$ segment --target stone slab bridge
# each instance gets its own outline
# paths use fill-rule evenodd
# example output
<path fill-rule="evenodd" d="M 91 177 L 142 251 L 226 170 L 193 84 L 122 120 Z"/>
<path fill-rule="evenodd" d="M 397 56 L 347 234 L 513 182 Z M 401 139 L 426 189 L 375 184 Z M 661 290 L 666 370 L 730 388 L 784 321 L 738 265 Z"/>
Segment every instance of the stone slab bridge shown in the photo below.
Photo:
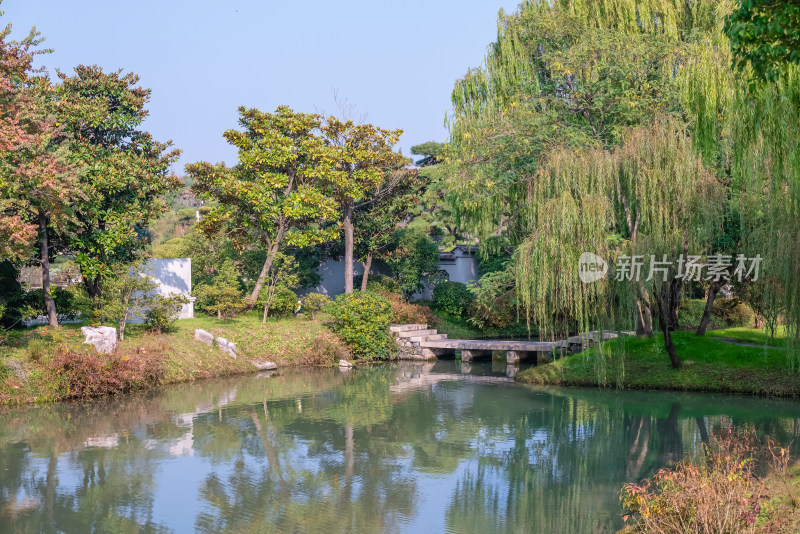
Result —
<path fill-rule="evenodd" d="M 401 359 L 424 360 L 432 360 L 447 354 L 454 354 L 456 350 L 461 351 L 461 362 L 470 362 L 477 358 L 484 357 L 491 358 L 493 351 L 502 351 L 506 353 L 507 364 L 515 365 L 524 360 L 532 360 L 538 364 L 550 362 L 557 356 L 580 352 L 603 340 L 613 339 L 621 335 L 629 335 L 633 332 L 599 331 L 586 332 L 563 340 L 550 342 L 540 341 L 471 340 L 455 339 L 447 339 L 446 334 L 440 334 L 434 329 L 430 329 L 424 324 L 392 324 L 390 329 L 398 345 Z"/>

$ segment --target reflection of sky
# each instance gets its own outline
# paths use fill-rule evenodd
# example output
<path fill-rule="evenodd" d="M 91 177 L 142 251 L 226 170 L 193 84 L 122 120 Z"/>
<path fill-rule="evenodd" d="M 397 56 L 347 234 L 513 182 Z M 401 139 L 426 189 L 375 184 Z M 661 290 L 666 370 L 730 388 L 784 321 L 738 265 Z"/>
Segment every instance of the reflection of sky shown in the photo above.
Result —
<path fill-rule="evenodd" d="M 211 471 L 223 479 L 231 475 L 234 469 L 233 463 L 216 465 L 212 468 L 206 458 L 196 457 L 184 457 L 167 461 L 160 461 L 157 476 L 159 481 L 154 493 L 153 516 L 156 522 L 180 533 L 185 532 L 194 532 L 198 509 L 205 506 L 200 500 L 198 491 Z"/>

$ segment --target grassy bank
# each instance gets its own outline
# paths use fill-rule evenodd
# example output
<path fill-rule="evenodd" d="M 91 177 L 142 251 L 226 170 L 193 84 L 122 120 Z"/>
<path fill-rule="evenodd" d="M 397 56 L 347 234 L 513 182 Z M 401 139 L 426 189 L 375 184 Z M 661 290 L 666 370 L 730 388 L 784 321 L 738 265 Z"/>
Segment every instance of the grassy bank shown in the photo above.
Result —
<path fill-rule="evenodd" d="M 663 337 L 657 334 L 651 338 L 624 337 L 584 352 L 559 359 L 552 363 L 529 369 L 518 374 L 517 379 L 522 383 L 573 386 L 595 386 L 634 389 L 683 390 L 782 396 L 800 396 L 800 372 L 793 370 L 786 337 L 769 338 L 762 330 L 750 328 L 732 328 L 709 331 L 705 337 L 696 337 L 692 331 L 673 332 L 674 343 L 683 362 L 683 369 L 674 370 L 663 347 Z"/>
<path fill-rule="evenodd" d="M 226 321 L 205 317 L 179 321 L 174 331 L 162 334 L 151 334 L 138 325 L 129 326 L 115 354 L 98 355 L 91 346 L 84 344 L 79 325 L 65 325 L 56 330 L 45 327 L 13 332 L 0 349 L 0 404 L 17 404 L 92 397 L 180 382 L 255 372 L 254 360 L 272 361 L 280 366 L 319 365 L 331 364 L 348 355 L 346 350 L 325 324 L 324 317 L 313 320 L 297 317 L 269 321 L 267 325 L 262 325 L 259 314 L 253 313 Z M 210 347 L 194 339 L 194 332 L 198 327 L 236 343 L 237 349 L 236 360 L 216 347 Z"/>

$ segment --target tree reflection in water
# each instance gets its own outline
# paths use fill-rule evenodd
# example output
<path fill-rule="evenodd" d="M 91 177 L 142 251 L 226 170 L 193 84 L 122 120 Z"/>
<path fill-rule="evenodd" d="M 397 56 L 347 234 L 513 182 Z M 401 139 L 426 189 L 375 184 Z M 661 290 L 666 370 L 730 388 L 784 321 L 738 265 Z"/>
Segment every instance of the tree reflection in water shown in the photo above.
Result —
<path fill-rule="evenodd" d="M 386 532 L 426 530 L 460 532 L 604 532 L 620 526 L 617 492 L 623 482 L 641 479 L 685 454 L 698 455 L 714 433 L 727 426 L 748 424 L 782 444 L 796 442 L 799 426 L 794 402 L 717 396 L 568 389 L 531 389 L 515 386 L 500 377 L 473 376 L 492 372 L 491 367 L 474 363 L 471 376 L 461 379 L 453 365 L 443 361 L 434 366 L 383 366 L 342 373 L 337 370 L 315 370 L 265 378 L 252 377 L 171 387 L 154 393 L 88 403 L 0 412 L 0 532 L 157 532 L 193 530 L 201 532 Z"/>

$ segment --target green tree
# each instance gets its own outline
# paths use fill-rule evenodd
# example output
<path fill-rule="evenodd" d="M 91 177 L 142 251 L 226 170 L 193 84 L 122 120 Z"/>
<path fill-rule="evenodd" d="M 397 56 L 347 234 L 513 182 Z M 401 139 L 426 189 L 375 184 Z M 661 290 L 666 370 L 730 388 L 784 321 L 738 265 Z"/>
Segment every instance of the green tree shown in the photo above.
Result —
<path fill-rule="evenodd" d="M 245 311 L 249 306 L 241 289 L 241 283 L 233 261 L 228 258 L 219 267 L 217 273 L 210 283 L 204 284 L 196 288 L 197 301 L 201 308 L 211 314 L 215 314 L 218 319 L 227 319 Z"/>
<path fill-rule="evenodd" d="M 725 32 L 728 37 L 738 67 L 744 69 L 750 67 L 756 80 L 776 81 L 785 73 L 787 65 L 800 64 L 800 0 L 739 0 L 736 7 L 725 20 Z"/>
<path fill-rule="evenodd" d="M 397 169 L 388 181 L 370 193 L 371 198 L 363 202 L 354 210 L 353 219 L 355 250 L 358 258 L 364 266 L 364 274 L 361 281 L 361 290 L 366 292 L 372 260 L 394 244 L 394 234 L 399 227 L 410 220 L 410 210 L 419 204 L 424 187 L 424 181 L 415 169 Z"/>
<path fill-rule="evenodd" d="M 414 163 L 420 167 L 424 167 L 436 164 L 440 162 L 445 150 L 446 144 L 432 141 L 430 141 L 417 145 L 411 146 L 411 153 L 420 156 L 424 156 L 419 160 Z"/>
<path fill-rule="evenodd" d="M 417 292 L 421 290 L 425 281 L 433 281 L 439 270 L 439 262 L 440 256 L 438 245 L 425 234 L 416 230 L 402 230 L 399 237 L 397 249 L 392 252 L 388 259 L 389 264 L 398 280 L 406 302 Z"/>
<path fill-rule="evenodd" d="M 182 188 L 182 182 L 170 173 L 170 165 L 176 161 L 181 151 L 171 148 L 171 142 L 163 143 L 156 141 L 150 133 L 139 130 L 148 113 L 145 107 L 150 97 L 150 90 L 138 87 L 139 77 L 133 73 L 123 74 L 121 70 L 106 74 L 99 66 L 81 66 L 75 68 L 72 76 L 59 71 L 60 84 L 55 88 L 55 96 L 61 104 L 59 119 L 71 134 L 70 160 L 82 170 L 80 189 L 83 197 L 76 207 L 70 230 L 69 248 L 74 253 L 90 296 L 94 299 L 101 294 L 103 277 L 110 272 L 113 264 L 131 262 L 137 253 L 149 245 L 145 230 L 148 223 L 165 209 L 164 195 Z"/>
<path fill-rule="evenodd" d="M 224 133 L 225 140 L 238 148 L 239 163 L 233 168 L 203 162 L 187 165 L 186 171 L 194 181 L 193 190 L 200 195 L 218 202 L 198 225 L 207 235 L 222 233 L 235 241 L 240 248 L 250 247 L 263 248 L 267 255 L 249 299 L 250 308 L 255 306 L 274 259 L 283 245 L 305 246 L 330 240 L 335 236 L 335 228 L 322 228 L 321 223 L 335 219 L 336 209 L 334 201 L 325 193 L 333 163 L 331 152 L 319 135 L 321 120 L 318 115 L 295 112 L 288 107 L 282 105 L 273 113 L 266 113 L 253 109 L 239 108 L 242 131 L 229 130 Z"/>
<path fill-rule="evenodd" d="M 406 164 L 407 159 L 393 150 L 403 130 L 388 130 L 376 127 L 370 124 L 356 124 L 352 121 L 343 121 L 333 117 L 329 117 L 322 129 L 327 144 L 334 149 L 336 164 L 329 176 L 334 199 L 338 206 L 344 230 L 345 294 L 353 293 L 354 261 L 354 248 L 355 244 L 353 219 L 356 207 L 362 201 L 371 202 L 379 192 L 391 190 L 391 178 L 395 170 Z"/>
<path fill-rule="evenodd" d="M 158 284 L 148 275 L 143 261 L 138 261 L 131 264 L 118 263 L 113 265 L 106 280 L 104 290 L 100 298 L 95 314 L 98 318 L 115 322 L 119 329 L 119 339 L 123 341 L 127 324 L 130 319 L 136 317 L 144 317 L 147 308 L 154 296 Z"/>
<path fill-rule="evenodd" d="M 279 252 L 275 255 L 266 280 L 266 284 L 261 294 L 258 302 L 263 308 L 262 324 L 266 324 L 266 321 L 269 314 L 270 307 L 277 295 L 283 290 L 296 288 L 299 283 L 299 277 L 297 273 L 297 263 L 293 257 Z M 297 301 L 295 296 L 292 301 Z"/>

